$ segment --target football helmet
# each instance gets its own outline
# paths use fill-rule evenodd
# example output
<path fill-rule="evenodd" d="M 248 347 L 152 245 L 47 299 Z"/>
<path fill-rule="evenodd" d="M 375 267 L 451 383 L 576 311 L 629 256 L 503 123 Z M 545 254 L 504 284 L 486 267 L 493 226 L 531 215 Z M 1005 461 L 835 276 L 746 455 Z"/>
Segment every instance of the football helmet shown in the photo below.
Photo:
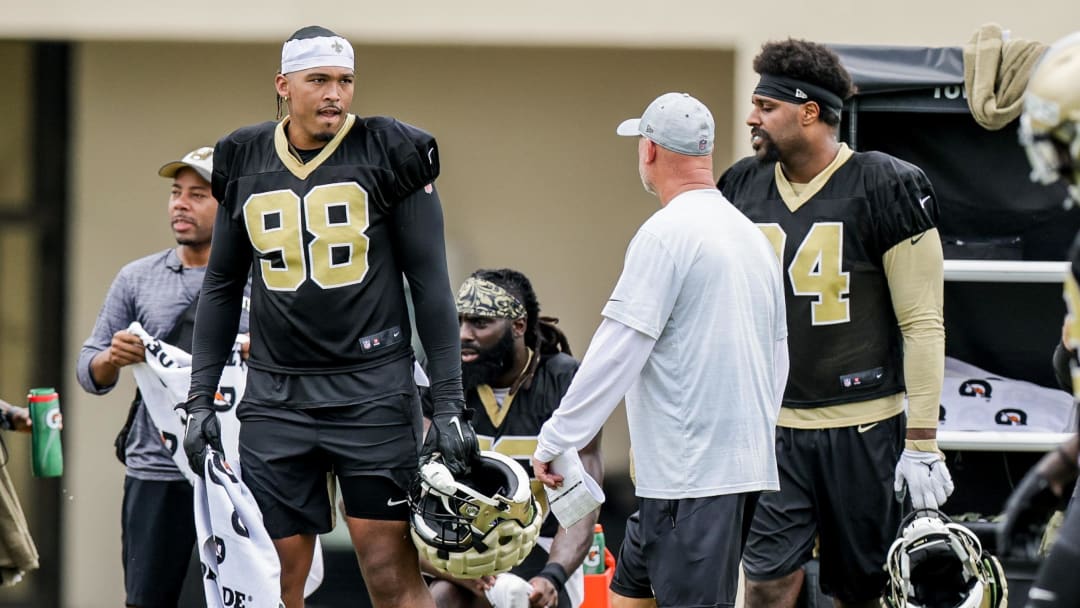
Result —
<path fill-rule="evenodd" d="M 907 516 L 901 525 L 901 532 L 888 551 L 886 566 L 890 579 L 886 602 L 890 608 L 1004 608 L 1007 604 L 1007 582 L 1000 564 L 995 557 L 983 551 L 978 537 L 966 527 L 952 522 L 947 516 L 934 509 L 917 509 Z"/>
<path fill-rule="evenodd" d="M 528 477 L 523 467 L 509 457 L 490 451 L 483 451 L 473 462 L 468 476 L 455 478 L 446 466 L 437 460 L 429 461 L 421 466 L 418 478 L 410 494 L 411 515 L 410 520 L 411 536 L 421 555 L 440 571 L 458 578 L 475 578 L 507 572 L 526 558 L 537 541 L 542 521 L 541 508 L 532 494 Z"/>
<path fill-rule="evenodd" d="M 1066 205 L 1080 203 L 1080 31 L 1060 40 L 1048 49 L 1035 67 L 1027 85 L 1020 122 L 1019 138 L 1032 167 L 1031 180 L 1037 183 L 1050 184 L 1062 179 L 1067 183 L 1069 195 Z"/>

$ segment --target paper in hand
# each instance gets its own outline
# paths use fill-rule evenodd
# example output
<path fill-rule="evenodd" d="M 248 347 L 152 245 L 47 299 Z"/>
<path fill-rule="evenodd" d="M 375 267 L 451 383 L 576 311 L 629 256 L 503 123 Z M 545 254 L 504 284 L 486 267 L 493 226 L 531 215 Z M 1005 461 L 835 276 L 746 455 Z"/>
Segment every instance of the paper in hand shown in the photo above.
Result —
<path fill-rule="evenodd" d="M 563 528 L 568 528 L 601 505 L 605 499 L 603 491 L 597 483 L 585 470 L 576 450 L 569 450 L 556 457 L 551 463 L 550 471 L 563 476 L 563 484 L 556 489 L 545 486 L 545 490 L 551 510 Z"/>

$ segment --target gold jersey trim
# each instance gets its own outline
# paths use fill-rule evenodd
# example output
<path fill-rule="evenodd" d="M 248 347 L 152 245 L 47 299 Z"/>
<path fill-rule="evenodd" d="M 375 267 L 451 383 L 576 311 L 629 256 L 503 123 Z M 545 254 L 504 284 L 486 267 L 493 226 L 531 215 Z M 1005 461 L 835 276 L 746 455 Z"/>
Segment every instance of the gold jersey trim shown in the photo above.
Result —
<path fill-rule="evenodd" d="M 508 394 L 504 401 L 502 407 L 500 407 L 491 386 L 486 384 L 476 386 L 477 393 L 493 426 L 498 429 L 505 419 L 514 396 L 513 394 Z"/>
<path fill-rule="evenodd" d="M 327 143 L 316 157 L 305 163 L 292 154 L 285 128 L 291 117 L 287 116 L 275 127 L 274 143 L 277 155 L 285 167 L 298 179 L 304 180 L 331 156 L 340 145 L 356 121 L 356 116 L 348 113 L 342 126 L 331 141 Z"/>
<path fill-rule="evenodd" d="M 796 211 L 823 188 L 835 172 L 855 154 L 845 143 L 841 143 L 836 156 L 833 161 L 807 184 L 797 184 L 790 182 L 784 174 L 779 161 L 775 165 L 775 182 L 782 200 L 792 213 Z"/>
<path fill-rule="evenodd" d="M 836 428 L 875 423 L 895 416 L 904 411 L 904 392 L 893 395 L 866 401 L 814 408 L 794 408 L 782 407 L 776 424 L 781 427 L 800 429 L 813 429 Z"/>
<path fill-rule="evenodd" d="M 476 386 L 477 393 L 493 426 L 499 428 L 508 414 L 512 402 L 526 377 L 530 378 L 535 371 L 535 364 L 540 359 L 534 356 L 534 351 L 526 346 L 528 360 L 521 373 L 512 385 L 510 391 L 500 408 L 491 385 L 483 384 Z"/>

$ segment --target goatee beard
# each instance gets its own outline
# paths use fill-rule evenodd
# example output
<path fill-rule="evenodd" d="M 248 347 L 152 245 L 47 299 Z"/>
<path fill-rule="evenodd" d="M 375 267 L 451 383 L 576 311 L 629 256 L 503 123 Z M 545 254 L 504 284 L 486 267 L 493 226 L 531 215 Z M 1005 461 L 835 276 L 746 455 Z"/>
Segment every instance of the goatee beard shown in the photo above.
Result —
<path fill-rule="evenodd" d="M 758 158 L 760 162 L 765 163 L 779 162 L 782 159 L 779 151 L 771 142 L 765 146 L 764 154 Z"/>
<path fill-rule="evenodd" d="M 514 340 L 511 329 L 507 327 L 506 331 L 496 344 L 485 350 L 477 349 L 477 357 L 475 361 L 462 363 L 462 382 L 464 390 L 471 390 L 480 385 L 490 384 L 513 368 L 514 362 Z"/>
<path fill-rule="evenodd" d="M 768 133 L 762 130 L 758 130 L 753 133 L 762 139 L 758 149 L 755 150 L 755 156 L 759 162 L 764 163 L 779 162 L 781 158 L 780 152 Z"/>

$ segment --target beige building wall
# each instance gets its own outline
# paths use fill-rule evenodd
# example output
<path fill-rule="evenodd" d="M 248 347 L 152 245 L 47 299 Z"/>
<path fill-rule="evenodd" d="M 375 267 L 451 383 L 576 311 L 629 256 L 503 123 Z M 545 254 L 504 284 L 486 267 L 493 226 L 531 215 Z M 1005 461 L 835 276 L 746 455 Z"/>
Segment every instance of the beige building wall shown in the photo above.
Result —
<path fill-rule="evenodd" d="M 439 139 L 444 173 L 438 182 L 445 208 L 453 283 L 480 266 L 511 266 L 525 271 L 533 280 L 545 312 L 559 317 L 579 355 L 583 353 L 619 271 L 625 248 L 636 227 L 658 207 L 655 199 L 644 192 L 637 173 L 636 142 L 613 134 L 618 121 L 639 114 L 656 94 L 673 88 L 693 91 L 720 116 L 731 115 L 728 86 L 733 76 L 730 51 L 496 48 L 357 46 L 357 114 L 391 114 L 432 131 Z M 75 52 L 73 218 L 68 379 L 72 377 L 80 343 L 89 333 L 113 276 L 127 262 L 171 245 L 165 209 L 169 182 L 156 176 L 158 166 L 243 124 L 274 118 L 272 81 L 279 47 L 275 45 L 84 43 Z M 64 514 L 66 605 L 79 607 L 116 606 L 122 602 L 119 531 L 123 470 L 113 457 L 111 441 L 123 421 L 133 389 L 130 373 L 109 396 L 99 398 L 72 389 L 64 402 L 71 414 L 64 432 L 70 461 L 65 481 L 72 498 Z M 614 475 L 626 472 L 625 420 L 618 416 L 608 434 L 609 469 Z M 730 162 L 728 122 L 721 120 L 718 164 Z"/>
<path fill-rule="evenodd" d="M 74 0 L 5 0 L 0 21 L 0 37 L 23 38 L 243 41 L 277 42 L 302 25 L 323 24 L 356 41 L 371 44 L 631 47 L 650 48 L 734 49 L 736 74 L 731 91 L 740 104 L 746 100 L 756 79 L 748 64 L 763 40 L 794 36 L 838 43 L 923 45 L 941 46 L 962 44 L 981 23 L 998 22 L 1022 39 L 1053 41 L 1076 29 L 1080 23 L 1080 4 L 1074 0 L 1042 0 L 1034 4 L 1007 0 L 954 1 L 910 0 L 902 3 L 879 0 L 835 0 L 828 2 L 785 0 L 763 4 L 709 0 L 685 0 L 662 7 L 646 0 L 551 0 L 544 2 L 497 2 L 490 0 L 461 0 L 450 2 L 423 0 L 405 4 L 334 0 L 318 3 L 299 3 L 289 0 L 194 0 L 166 9 L 157 3 L 134 0 L 103 0 L 91 3 Z M 741 137 L 735 150 L 745 153 L 750 148 Z M 732 125 L 741 126 L 742 117 L 732 115 Z"/>
<path fill-rule="evenodd" d="M 127 0 L 97 2 L 8 0 L 3 3 L 0 38 L 76 40 L 74 66 L 71 252 L 66 380 L 74 388 L 74 361 L 116 271 L 128 261 L 171 245 L 165 210 L 168 182 L 156 176 L 157 166 L 242 124 L 273 118 L 272 80 L 281 38 L 301 25 L 320 22 L 352 38 L 357 50 L 358 88 L 353 110 L 362 114 L 388 113 L 433 131 L 440 139 L 444 170 L 439 186 L 445 203 L 453 282 L 478 266 L 514 266 L 527 272 L 535 282 L 545 313 L 560 316 L 578 355 L 582 355 L 619 269 L 626 242 L 657 204 L 639 187 L 633 143 L 613 136 L 614 126 L 664 90 L 688 90 L 703 99 L 717 115 L 718 168 L 748 150 L 742 121 L 755 77 L 748 64 L 762 41 L 791 35 L 833 42 L 936 45 L 962 44 L 979 24 L 997 20 L 1020 37 L 1050 41 L 1080 24 L 1080 5 L 1073 0 L 1043 0 L 1037 8 L 1010 0 L 948 3 L 916 0 L 903 4 L 846 0 L 829 3 L 780 2 L 760 5 L 689 0 L 664 7 L 636 0 L 553 1 L 540 3 L 420 2 L 414 4 L 331 2 L 299 4 L 282 0 L 193 1 L 165 9 L 159 4 Z M 72 389 L 65 397 L 67 467 L 63 531 L 65 605 L 77 608 L 122 605 L 119 534 L 122 467 L 113 459 L 111 442 L 124 417 L 134 387 L 127 372 L 118 388 L 108 397 L 93 397 Z M 617 415 L 607 427 L 608 470 L 620 475 L 625 466 L 625 420 Z M 0 59 L 26 52 L 22 46 L 0 44 Z M 0 141 L 23 140 L 23 133 L 0 133 Z M 22 162 L 17 155 L 0 166 Z"/>
<path fill-rule="evenodd" d="M 299 3 L 288 0 L 193 0 L 169 7 L 137 0 L 103 0 L 89 4 L 80 0 L 5 0 L 0 36 L 96 39 L 147 39 L 276 41 L 302 24 L 319 23 L 368 43 L 453 44 L 652 46 L 693 48 L 753 45 L 765 38 L 792 35 L 841 42 L 937 45 L 957 43 L 982 22 L 997 21 L 1023 37 L 1053 39 L 1077 27 L 1080 8 L 1073 0 L 1044 0 L 1035 4 L 1001 0 L 962 1 L 912 0 L 902 3 L 873 0 L 835 0 L 827 3 L 784 0 L 764 4 L 687 0 L 662 6 L 646 0 L 553 0 L 545 2 L 495 2 L 490 0 L 420 1 L 404 3 L 333 0 L 317 3 Z"/>

